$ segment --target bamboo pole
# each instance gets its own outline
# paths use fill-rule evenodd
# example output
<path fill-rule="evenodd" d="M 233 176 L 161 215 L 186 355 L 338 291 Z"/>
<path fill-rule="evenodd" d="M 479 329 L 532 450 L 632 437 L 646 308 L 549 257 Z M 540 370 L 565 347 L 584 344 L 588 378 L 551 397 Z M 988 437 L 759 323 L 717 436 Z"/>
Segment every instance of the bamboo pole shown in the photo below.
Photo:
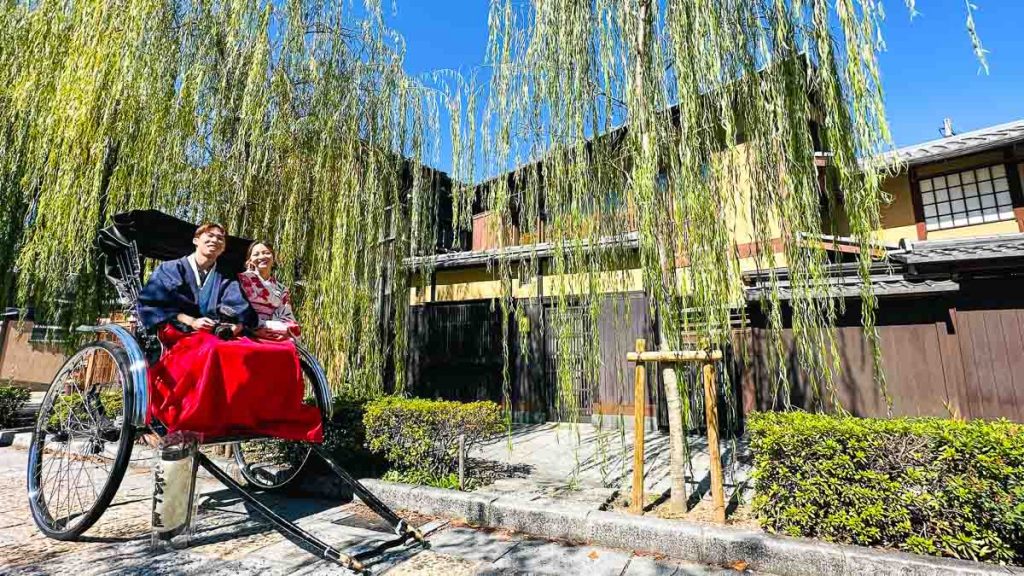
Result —
<path fill-rule="evenodd" d="M 634 452 L 633 481 L 631 505 L 631 512 L 635 514 L 641 514 L 643 510 L 644 486 L 643 487 L 644 469 L 644 422 L 646 414 L 646 367 L 642 361 L 636 360 L 634 383 Z M 645 339 L 637 339 L 635 345 L 636 355 L 641 355 L 645 349 Z"/>
<path fill-rule="evenodd" d="M 706 363 L 703 367 L 703 372 L 705 407 L 710 464 L 711 487 L 714 518 L 717 523 L 725 523 L 724 482 L 720 451 L 715 367 L 712 363 Z"/>
<path fill-rule="evenodd" d="M 100 353 L 95 351 L 93 353 L 89 354 L 86 365 L 86 369 L 82 386 L 82 393 L 86 392 L 91 389 L 94 376 L 94 372 L 96 368 L 95 363 L 96 365 L 97 355 Z"/>
<path fill-rule="evenodd" d="M 715 350 L 710 352 L 704 351 L 661 351 L 639 352 L 627 353 L 627 360 L 633 362 L 679 362 L 712 361 L 721 360 L 723 356 L 721 350 Z"/>
<path fill-rule="evenodd" d="M 720 350 L 706 351 L 659 351 L 645 352 L 645 340 L 637 339 L 635 352 L 627 353 L 627 360 L 635 363 L 634 418 L 634 462 L 631 513 L 641 513 L 643 508 L 643 469 L 645 400 L 645 362 L 702 362 L 706 420 L 710 463 L 711 488 L 714 520 L 719 523 L 725 523 L 724 478 L 721 459 L 718 416 L 717 411 L 716 371 L 714 361 L 722 359 L 723 355 Z"/>

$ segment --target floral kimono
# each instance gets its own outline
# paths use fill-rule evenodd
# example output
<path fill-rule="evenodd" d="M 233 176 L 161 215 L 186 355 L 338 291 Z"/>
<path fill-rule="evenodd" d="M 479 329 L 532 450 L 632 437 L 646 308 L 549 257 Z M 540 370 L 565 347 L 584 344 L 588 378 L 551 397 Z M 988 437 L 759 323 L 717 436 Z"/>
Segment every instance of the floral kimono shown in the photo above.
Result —
<path fill-rule="evenodd" d="M 259 327 L 265 327 L 280 330 L 287 330 L 291 336 L 296 337 L 301 333 L 300 327 L 294 315 L 290 302 L 290 295 L 288 289 L 274 278 L 265 281 L 256 271 L 248 271 L 239 275 L 239 284 L 243 294 L 257 314 Z"/>

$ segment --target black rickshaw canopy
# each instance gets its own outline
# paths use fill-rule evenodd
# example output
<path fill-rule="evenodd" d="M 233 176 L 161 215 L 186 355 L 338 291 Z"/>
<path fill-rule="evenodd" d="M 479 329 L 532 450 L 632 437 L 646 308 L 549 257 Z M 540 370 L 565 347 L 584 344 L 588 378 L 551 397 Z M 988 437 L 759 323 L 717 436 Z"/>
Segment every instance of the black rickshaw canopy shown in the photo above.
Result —
<path fill-rule="evenodd" d="M 108 257 L 108 262 L 123 254 L 134 241 L 139 256 L 164 261 L 176 259 L 192 253 L 195 248 L 192 242 L 197 225 L 157 210 L 149 210 L 135 210 L 118 214 L 112 217 L 113 224 L 100 231 L 97 241 L 98 246 Z M 228 236 L 225 250 L 218 260 L 218 269 L 227 274 L 234 274 L 243 271 L 248 247 L 253 240 L 237 236 Z"/>

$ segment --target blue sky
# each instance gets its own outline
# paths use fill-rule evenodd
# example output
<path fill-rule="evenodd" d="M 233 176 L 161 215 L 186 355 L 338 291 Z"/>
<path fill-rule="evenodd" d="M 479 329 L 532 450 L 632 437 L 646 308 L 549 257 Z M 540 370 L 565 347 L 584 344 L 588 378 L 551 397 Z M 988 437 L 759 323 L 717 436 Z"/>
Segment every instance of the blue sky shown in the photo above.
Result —
<path fill-rule="evenodd" d="M 916 0 L 918 15 L 911 19 L 903 0 L 885 0 L 887 51 L 880 56 L 889 118 L 896 145 L 901 146 L 938 138 L 943 117 L 951 117 L 957 133 L 1024 118 L 1024 0 L 972 0 L 978 7 L 975 13 L 976 25 L 988 54 L 989 74 L 980 73 L 965 27 L 965 12 L 962 0 Z M 388 23 L 405 37 L 407 45 L 406 68 L 411 75 L 425 74 L 437 69 L 454 68 L 466 72 L 483 63 L 487 40 L 488 0 L 454 0 L 443 2 L 420 0 L 394 0 L 396 12 L 388 16 Z M 439 164 L 442 169 L 450 169 L 450 159 L 444 156 Z"/>

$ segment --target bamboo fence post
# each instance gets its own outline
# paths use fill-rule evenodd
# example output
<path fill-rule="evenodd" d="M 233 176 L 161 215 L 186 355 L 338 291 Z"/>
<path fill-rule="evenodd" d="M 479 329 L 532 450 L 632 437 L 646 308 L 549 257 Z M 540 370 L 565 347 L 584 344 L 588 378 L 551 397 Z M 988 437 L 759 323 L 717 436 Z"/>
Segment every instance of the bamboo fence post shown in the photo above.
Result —
<path fill-rule="evenodd" d="M 458 474 L 459 490 L 464 492 L 465 488 L 465 434 L 460 434 L 458 438 Z"/>
<path fill-rule="evenodd" d="M 643 484 L 644 472 L 644 435 L 646 408 L 646 367 L 644 363 L 639 357 L 645 350 L 645 339 L 637 339 L 635 345 L 637 357 L 635 368 L 634 385 L 634 455 L 631 508 L 631 512 L 635 514 L 641 514 L 643 510 L 644 488 Z"/>
<path fill-rule="evenodd" d="M 94 376 L 95 366 L 98 352 L 94 352 L 88 356 L 82 389 L 83 392 L 87 391 L 92 387 L 92 383 Z"/>
<path fill-rule="evenodd" d="M 719 430 L 717 410 L 716 372 L 713 364 L 709 362 L 703 365 L 703 376 L 705 407 L 710 464 L 711 489 L 713 501 L 714 520 L 719 523 L 725 523 L 724 483 L 719 441 Z"/>
<path fill-rule="evenodd" d="M 720 449 L 720 435 L 717 408 L 716 371 L 714 362 L 723 359 L 722 351 L 663 351 L 645 352 L 645 340 L 639 339 L 636 342 L 636 351 L 627 354 L 627 361 L 635 362 L 634 419 L 634 461 L 631 512 L 639 514 L 643 508 L 644 427 L 646 388 L 645 390 L 646 362 L 665 362 L 676 363 L 703 362 L 703 382 L 707 431 L 710 462 L 710 473 L 714 520 L 719 523 L 725 523 L 724 477 Z"/>

